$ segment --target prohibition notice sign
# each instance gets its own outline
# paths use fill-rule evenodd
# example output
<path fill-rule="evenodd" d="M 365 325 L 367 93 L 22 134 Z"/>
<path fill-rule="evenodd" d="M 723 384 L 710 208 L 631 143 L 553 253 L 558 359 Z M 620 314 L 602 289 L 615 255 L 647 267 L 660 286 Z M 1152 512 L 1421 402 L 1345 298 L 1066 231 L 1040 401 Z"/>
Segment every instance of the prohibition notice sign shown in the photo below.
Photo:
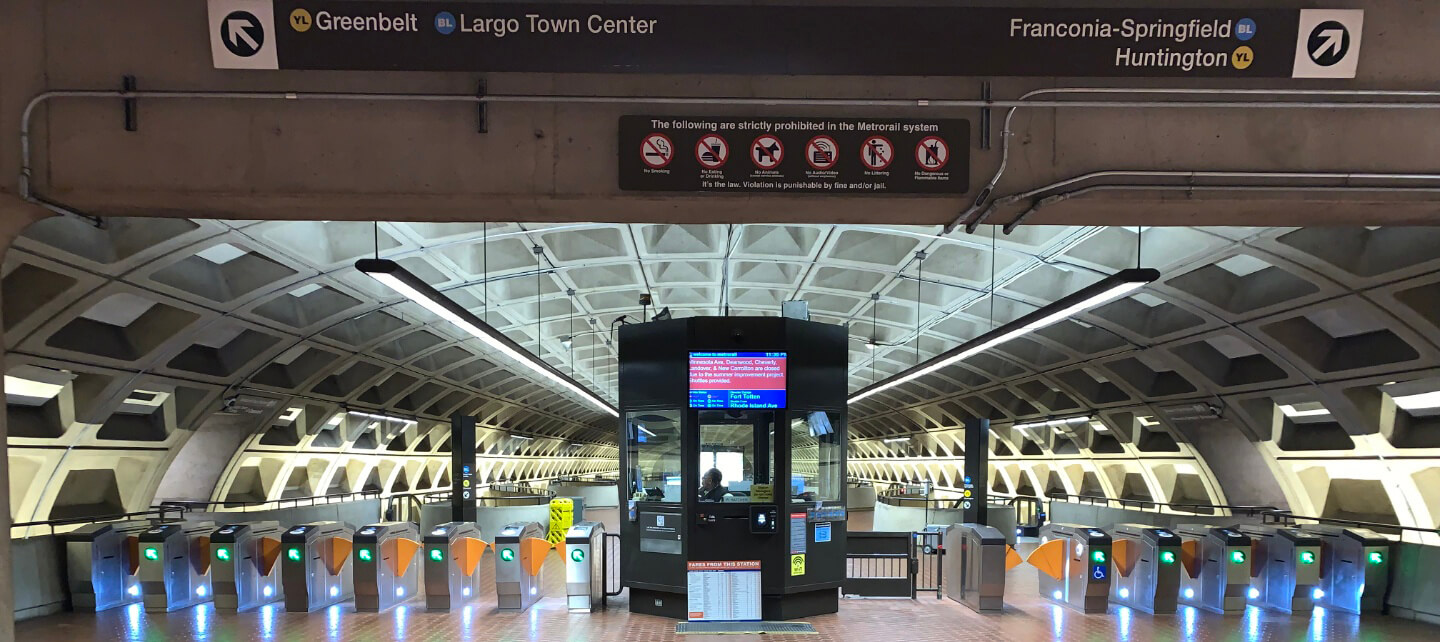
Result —
<path fill-rule="evenodd" d="M 750 153 L 751 159 L 759 169 L 774 169 L 779 165 L 784 156 L 783 144 L 775 135 L 765 134 L 756 138 L 751 146 Z"/>
<path fill-rule="evenodd" d="M 714 134 L 709 134 L 701 137 L 696 146 L 696 158 L 703 169 L 719 169 L 727 162 L 730 153 L 727 141 L 721 136 Z"/>
<path fill-rule="evenodd" d="M 653 169 L 662 169 L 669 165 L 674 157 L 674 148 L 669 137 L 660 133 L 652 133 L 643 140 L 641 147 L 641 158 L 645 165 Z"/>
<path fill-rule="evenodd" d="M 937 136 L 927 136 L 917 143 L 915 154 L 917 163 L 922 170 L 934 172 L 943 169 L 949 160 L 949 153 L 948 146 L 944 140 Z"/>
<path fill-rule="evenodd" d="M 808 164 L 815 170 L 828 170 L 834 167 L 838 159 L 839 148 L 834 138 L 822 135 L 813 137 L 807 144 L 805 151 L 805 158 Z"/>
<path fill-rule="evenodd" d="M 890 141 L 882 136 L 871 136 L 866 138 L 861 147 L 861 161 L 868 169 L 876 171 L 885 170 L 894 160 L 895 151 Z"/>

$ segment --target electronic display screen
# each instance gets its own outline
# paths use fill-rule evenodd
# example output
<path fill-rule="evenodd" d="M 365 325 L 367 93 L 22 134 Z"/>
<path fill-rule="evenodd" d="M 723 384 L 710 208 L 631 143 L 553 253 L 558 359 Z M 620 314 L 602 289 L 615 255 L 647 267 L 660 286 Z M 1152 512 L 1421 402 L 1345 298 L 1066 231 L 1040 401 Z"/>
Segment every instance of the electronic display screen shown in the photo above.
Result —
<path fill-rule="evenodd" d="M 694 408 L 772 409 L 786 407 L 786 352 L 691 352 L 689 358 L 689 407 Z"/>

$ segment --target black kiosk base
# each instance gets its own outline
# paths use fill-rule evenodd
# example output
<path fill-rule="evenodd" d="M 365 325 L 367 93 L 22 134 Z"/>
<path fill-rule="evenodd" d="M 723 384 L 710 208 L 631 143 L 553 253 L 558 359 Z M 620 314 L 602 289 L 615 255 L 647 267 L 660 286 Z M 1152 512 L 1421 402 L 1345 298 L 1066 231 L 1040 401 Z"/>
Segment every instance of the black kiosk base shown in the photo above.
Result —
<path fill-rule="evenodd" d="M 622 326 L 619 331 L 619 403 L 621 414 L 621 584 L 630 589 L 629 609 L 633 612 L 690 620 L 787 620 L 837 612 L 846 567 L 845 473 L 848 335 L 842 326 L 777 317 L 697 317 Z"/>

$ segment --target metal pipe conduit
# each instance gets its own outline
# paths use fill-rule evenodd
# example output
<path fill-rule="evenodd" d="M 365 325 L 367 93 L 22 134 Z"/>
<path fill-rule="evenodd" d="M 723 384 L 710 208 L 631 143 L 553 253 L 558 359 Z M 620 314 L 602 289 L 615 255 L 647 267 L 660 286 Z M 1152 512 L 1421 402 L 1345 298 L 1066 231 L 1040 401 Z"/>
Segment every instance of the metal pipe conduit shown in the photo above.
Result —
<path fill-rule="evenodd" d="M 18 190 L 21 197 L 55 212 L 92 218 L 36 195 L 31 185 L 30 125 L 36 107 L 55 98 L 132 99 L 322 100 L 387 102 L 522 103 L 563 104 L 849 107 L 930 108 L 1009 108 L 1002 133 L 1002 155 L 997 171 L 968 208 L 944 229 L 947 234 L 974 214 L 984 205 L 1007 167 L 1012 116 L 1021 108 L 1160 109 L 1412 109 L 1427 110 L 1440 109 L 1440 91 L 1392 90 L 1219 89 L 1215 88 L 1180 89 L 1101 87 L 1064 87 L 1035 89 L 1014 100 L 713 97 L 601 96 L 544 95 L 533 94 L 493 95 L 349 92 L 57 90 L 40 93 L 28 102 L 22 114 L 20 133 L 21 165 Z M 1055 94 L 1203 96 L 1206 100 L 1032 100 L 1037 96 Z M 1291 96 L 1314 98 L 1326 97 L 1330 100 L 1279 100 Z M 1213 97 L 1238 97 L 1246 100 L 1209 100 Z M 983 219 L 979 218 L 966 225 L 969 232 Z M 1269 97 L 1277 100 L 1251 100 L 1255 97 Z"/>

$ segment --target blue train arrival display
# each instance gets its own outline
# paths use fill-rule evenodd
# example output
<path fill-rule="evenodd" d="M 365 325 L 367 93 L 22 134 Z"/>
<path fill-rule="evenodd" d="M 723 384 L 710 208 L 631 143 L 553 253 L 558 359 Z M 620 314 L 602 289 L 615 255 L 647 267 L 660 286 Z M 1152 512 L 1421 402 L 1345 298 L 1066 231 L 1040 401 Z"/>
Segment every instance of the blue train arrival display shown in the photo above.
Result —
<path fill-rule="evenodd" d="M 689 407 L 696 408 L 770 409 L 786 407 L 786 352 L 690 352 L 689 357 Z"/>

